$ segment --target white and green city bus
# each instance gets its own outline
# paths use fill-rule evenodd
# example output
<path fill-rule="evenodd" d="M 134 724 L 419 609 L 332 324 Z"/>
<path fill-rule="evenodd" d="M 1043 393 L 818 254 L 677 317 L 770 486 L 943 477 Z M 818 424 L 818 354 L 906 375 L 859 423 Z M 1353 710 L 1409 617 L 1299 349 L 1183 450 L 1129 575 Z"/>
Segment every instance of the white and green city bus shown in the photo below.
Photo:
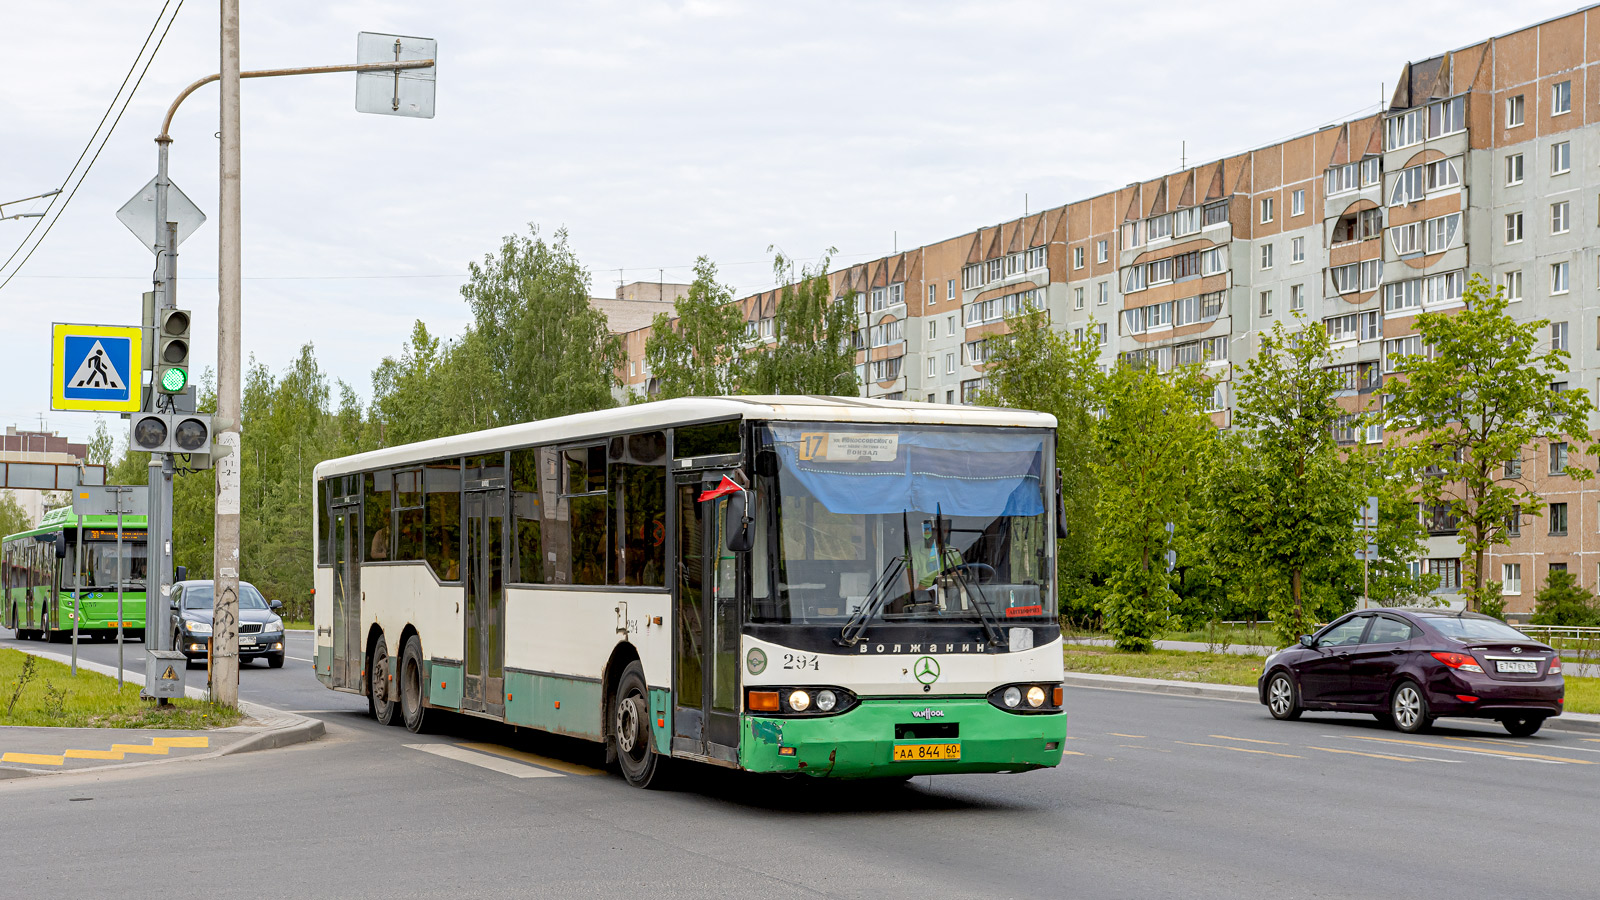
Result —
<path fill-rule="evenodd" d="M 1016 772 L 1059 764 L 1066 725 L 1061 692 L 1063 665 L 1054 577 L 1056 520 L 1053 416 L 1012 410 L 854 399 L 786 396 L 670 400 L 499 428 L 330 460 L 316 466 L 315 673 L 330 688 L 366 695 L 377 719 L 421 730 L 432 709 L 451 711 L 603 742 L 630 783 L 648 786 L 667 757 L 763 772 L 850 778 L 972 772 Z"/>

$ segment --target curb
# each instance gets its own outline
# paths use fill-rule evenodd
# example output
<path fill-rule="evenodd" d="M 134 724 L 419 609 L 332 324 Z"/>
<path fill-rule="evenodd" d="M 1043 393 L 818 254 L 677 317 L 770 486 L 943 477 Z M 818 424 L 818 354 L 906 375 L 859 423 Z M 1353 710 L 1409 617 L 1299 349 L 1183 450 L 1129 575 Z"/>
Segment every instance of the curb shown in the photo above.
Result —
<path fill-rule="evenodd" d="M 1066 673 L 1062 679 L 1067 686 L 1104 690 L 1114 690 L 1259 703 L 1259 696 L 1255 687 L 1087 673 Z M 1547 720 L 1546 729 L 1600 735 L 1600 715 L 1577 713 L 1565 713 Z"/>
<path fill-rule="evenodd" d="M 216 751 L 166 760 L 154 760 L 124 765 L 140 765 L 215 758 L 260 750 L 274 749 L 313 740 L 325 734 L 325 724 L 320 720 L 284 711 L 242 699 L 238 705 L 244 715 L 262 724 L 256 725 L 238 725 L 215 730 L 220 733 L 252 733 L 248 737 Z M 77 772 L 102 770 L 116 766 L 96 767 L 55 772 L 9 769 L 0 769 L 0 780 L 36 775 L 70 774 Z M 70 655 L 28 647 L 14 647 L 22 652 L 63 664 L 71 664 Z M 116 667 L 79 658 L 78 667 L 114 678 L 118 675 Z M 190 699 L 205 700 L 207 693 L 203 688 L 186 686 L 186 693 Z M 118 729 L 85 729 L 83 731 L 97 730 L 114 731 Z"/>

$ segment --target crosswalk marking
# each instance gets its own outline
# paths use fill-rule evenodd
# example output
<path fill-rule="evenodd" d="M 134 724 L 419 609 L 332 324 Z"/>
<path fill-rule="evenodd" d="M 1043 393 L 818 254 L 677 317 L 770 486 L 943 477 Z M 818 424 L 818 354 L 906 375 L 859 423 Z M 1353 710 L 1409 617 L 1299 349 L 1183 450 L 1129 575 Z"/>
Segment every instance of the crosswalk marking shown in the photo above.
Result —
<path fill-rule="evenodd" d="M 524 751 L 516 750 L 499 745 L 483 743 L 461 743 L 457 746 L 514 760 L 571 775 L 592 776 L 605 774 L 602 770 L 546 757 Z"/>
<path fill-rule="evenodd" d="M 493 755 L 482 753 L 451 744 L 405 744 L 407 748 L 413 749 L 520 778 L 565 777 L 562 773 L 545 769 Z"/>
<path fill-rule="evenodd" d="M 1225 749 L 1254 754 L 1271 755 L 1279 757 L 1300 759 L 1304 757 L 1295 755 L 1255 749 L 1234 747 L 1204 743 L 1200 743 L 1183 741 L 1176 741 L 1176 743 L 1194 746 L 1207 747 L 1219 749 Z"/>
<path fill-rule="evenodd" d="M 168 755 L 171 748 L 208 748 L 210 738 L 203 736 L 154 737 L 149 745 L 114 743 L 109 750 L 82 749 L 68 748 L 58 755 L 20 752 L 7 752 L 0 756 L 0 762 L 61 766 L 69 759 L 121 761 L 129 754 L 140 755 Z"/>

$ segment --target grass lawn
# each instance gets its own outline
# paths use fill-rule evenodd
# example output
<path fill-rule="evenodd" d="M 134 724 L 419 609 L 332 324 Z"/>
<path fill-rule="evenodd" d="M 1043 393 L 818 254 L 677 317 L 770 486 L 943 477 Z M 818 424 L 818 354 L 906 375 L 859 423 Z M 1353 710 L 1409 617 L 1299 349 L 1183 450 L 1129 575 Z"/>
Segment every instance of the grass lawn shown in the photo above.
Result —
<path fill-rule="evenodd" d="M 167 709 L 158 709 L 154 703 L 138 699 L 143 675 L 124 683 L 119 692 L 116 678 L 81 669 L 74 677 L 68 665 L 30 656 L 14 649 L 0 648 L 0 725 L 13 726 L 203 729 L 236 725 L 242 716 L 237 710 L 193 699 L 174 700 Z M 34 661 L 27 679 L 23 681 L 26 660 Z"/>
<path fill-rule="evenodd" d="M 1596 714 L 1600 714 L 1600 678 L 1590 678 L 1566 676 L 1565 681 L 1566 692 L 1565 708 L 1567 712 Z"/>
<path fill-rule="evenodd" d="M 1123 652 L 1110 647 L 1068 645 L 1064 652 L 1066 671 L 1253 686 L 1260 674 L 1264 657 L 1243 655 L 1170 650 L 1155 650 L 1148 653 Z"/>
<path fill-rule="evenodd" d="M 310 630 L 313 624 L 308 620 L 296 620 L 284 619 L 284 628 L 290 630 Z"/>

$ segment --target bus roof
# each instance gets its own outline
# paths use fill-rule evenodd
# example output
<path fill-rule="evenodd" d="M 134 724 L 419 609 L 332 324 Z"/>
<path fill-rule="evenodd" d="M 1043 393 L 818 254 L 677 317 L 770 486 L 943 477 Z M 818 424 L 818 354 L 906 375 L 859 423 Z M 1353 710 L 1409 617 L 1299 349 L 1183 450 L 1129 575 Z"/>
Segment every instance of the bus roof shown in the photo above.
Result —
<path fill-rule="evenodd" d="M 116 515 L 92 515 L 79 517 L 73 514 L 71 507 L 60 507 L 49 511 L 42 517 L 39 524 L 31 529 L 6 536 L 0 540 L 7 541 L 20 538 L 49 534 L 80 526 L 103 529 L 115 529 L 117 522 Z M 126 514 L 121 518 L 124 530 L 144 530 L 147 526 L 146 516 Z"/>
<path fill-rule="evenodd" d="M 1022 410 L 859 398 L 803 395 L 678 398 L 529 422 L 383 449 L 322 462 L 314 468 L 315 479 L 421 460 L 483 452 L 499 448 L 564 442 L 620 432 L 655 429 L 735 417 L 764 420 L 832 421 L 858 423 L 1054 428 L 1057 422 L 1051 414 Z"/>

